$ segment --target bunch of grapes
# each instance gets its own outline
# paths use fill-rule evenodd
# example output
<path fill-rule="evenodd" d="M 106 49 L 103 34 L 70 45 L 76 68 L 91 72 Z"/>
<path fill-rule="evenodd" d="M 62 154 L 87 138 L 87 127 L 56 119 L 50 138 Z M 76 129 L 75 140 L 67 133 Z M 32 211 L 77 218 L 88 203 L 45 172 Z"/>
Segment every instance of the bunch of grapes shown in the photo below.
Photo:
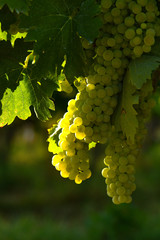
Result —
<path fill-rule="evenodd" d="M 135 171 L 136 151 L 133 150 L 135 150 L 137 146 L 135 145 L 130 145 L 127 141 L 122 133 L 115 133 L 113 132 L 111 140 L 107 147 L 105 151 L 106 156 L 104 159 L 104 163 L 106 166 L 102 171 L 102 176 L 106 178 L 105 182 L 107 185 L 107 192 L 108 196 L 112 197 L 112 200 L 114 204 L 126 203 L 130 203 L 132 200 L 131 194 L 136 188 L 136 186 L 134 182 L 135 181 L 135 177 L 134 175 Z"/>
<path fill-rule="evenodd" d="M 141 90 L 136 90 L 140 96 L 139 103 L 134 106 L 137 112 L 139 125 L 134 143 L 129 142 L 122 130 L 116 131 L 113 125 L 112 117 L 118 102 L 119 93 L 122 91 L 124 75 L 131 60 L 139 57 L 144 53 L 149 53 L 155 42 L 155 37 L 160 36 L 160 20 L 158 19 L 159 13 L 156 0 L 101 0 L 101 16 L 103 25 L 97 38 L 94 43 L 89 43 L 86 39 L 82 39 L 82 44 L 88 63 L 90 64 L 89 75 L 84 78 L 82 77 L 75 80 L 75 85 L 78 91 L 75 98 L 69 101 L 67 111 L 58 124 L 62 130 L 59 136 L 59 142 L 60 152 L 53 156 L 52 163 L 58 171 L 60 171 L 61 176 L 73 180 L 78 184 L 92 175 L 89 169 L 89 144 L 93 142 L 103 144 L 107 144 L 104 162 L 106 166 L 102 171 L 102 175 L 106 178 L 107 189 L 107 193 L 115 204 L 128 203 L 132 200 L 132 192 L 136 189 L 135 180 L 135 162 L 138 155 L 140 147 L 146 133 L 145 125 L 149 118 L 151 110 L 154 104 L 152 97 L 152 90 L 148 91 L 148 84 L 152 84 L 151 80 L 148 80 Z"/>

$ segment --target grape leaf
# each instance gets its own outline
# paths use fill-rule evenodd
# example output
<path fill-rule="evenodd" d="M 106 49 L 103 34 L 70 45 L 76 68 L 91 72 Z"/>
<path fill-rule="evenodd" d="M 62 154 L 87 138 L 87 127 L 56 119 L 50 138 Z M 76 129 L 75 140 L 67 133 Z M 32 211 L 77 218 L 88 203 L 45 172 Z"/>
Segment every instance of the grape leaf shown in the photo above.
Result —
<path fill-rule="evenodd" d="M 31 116 L 30 107 L 32 105 L 33 105 L 35 113 L 40 120 L 44 121 L 51 117 L 51 114 L 49 110 L 55 110 L 54 103 L 49 98 L 43 88 L 40 82 L 39 82 L 35 80 L 31 80 L 28 76 L 24 74 L 23 79 L 19 84 L 19 85 L 13 93 L 10 89 L 7 89 L 4 94 L 2 101 L 2 114 L 0 117 L 0 125 L 1 127 L 7 124 L 11 124 L 14 120 L 16 116 L 24 120 Z"/>
<path fill-rule="evenodd" d="M 7 5 L 4 5 L 2 9 L 0 9 L 0 19 L 2 31 L 6 31 L 9 30 L 11 24 L 15 23 L 17 19 L 17 14 L 14 12 L 12 13 Z M 0 2 L 1 4 L 1 0 Z"/>
<path fill-rule="evenodd" d="M 22 64 L 21 66 L 20 63 L 23 63 L 27 55 L 27 53 L 28 49 L 32 49 L 32 45 L 33 44 L 24 42 L 24 40 L 17 39 L 15 42 L 14 48 L 12 47 L 10 42 L 8 41 L 1 41 L 0 44 L 0 70 L 0 99 L 2 98 L 3 94 L 7 88 L 10 88 L 11 90 L 15 90 L 20 80 L 22 80 L 22 76 L 21 74 L 23 70 Z"/>
<path fill-rule="evenodd" d="M 148 80 L 146 79 L 151 79 L 152 72 L 157 69 L 160 64 L 160 57 L 156 56 L 146 55 L 144 55 L 139 58 L 131 61 L 130 65 L 129 66 L 129 78 L 131 82 L 137 89 L 141 89 L 141 88 L 146 81 Z"/>
<path fill-rule="evenodd" d="M 57 124 L 54 124 L 51 129 L 48 130 L 48 131 L 50 135 L 47 141 L 49 142 L 48 151 L 53 153 L 54 154 L 58 154 L 56 153 L 62 152 L 62 150 L 58 145 L 59 138 L 59 134 L 60 134 L 62 130 L 59 125 L 57 127 Z"/>
<path fill-rule="evenodd" d="M 47 76 L 48 72 L 55 73 L 55 69 L 59 74 L 63 66 L 61 66 L 64 60 L 64 56 L 66 56 L 67 60 L 65 68 L 65 73 L 69 81 L 79 74 L 84 75 L 84 70 L 83 53 L 81 44 L 80 39 L 77 34 L 76 23 L 74 19 L 75 13 L 78 7 L 80 7 L 82 0 L 73 1 L 69 0 L 65 0 L 61 1 L 57 0 L 49 1 L 51 0 L 33 0 L 30 9 L 28 16 L 22 16 L 21 21 L 20 27 L 28 29 L 28 33 L 25 40 L 36 40 L 35 47 L 34 46 L 35 53 L 39 55 L 39 59 L 36 64 L 37 64 L 37 68 Z"/>
<path fill-rule="evenodd" d="M 1 30 L 1 21 L 0 23 L 0 41 L 4 41 L 3 40 L 7 41 L 7 32 Z"/>
<path fill-rule="evenodd" d="M 129 138 L 131 142 L 134 142 L 134 138 L 138 127 L 138 121 L 136 116 L 137 114 L 133 106 L 134 104 L 138 104 L 139 100 L 139 96 L 134 94 L 136 89 L 131 83 L 130 75 L 128 71 L 127 72 L 124 79 L 123 85 L 123 89 L 120 102 L 117 110 L 114 122 L 115 122 L 115 126 L 118 131 L 121 129 L 126 136 L 128 140 Z"/>
<path fill-rule="evenodd" d="M 95 0 L 87 0 L 82 3 L 79 14 L 76 16 L 77 26 L 78 31 L 81 36 L 85 38 L 90 42 L 93 42 L 96 37 L 98 36 L 100 27 L 101 27 L 102 23 L 98 15 L 100 12 L 100 7 L 99 5 L 95 3 Z M 94 32 L 93 30 L 94 28 Z"/>
<path fill-rule="evenodd" d="M 160 57 L 160 37 L 156 37 L 155 40 L 155 44 L 153 45 L 150 53 L 151 55 Z"/>
<path fill-rule="evenodd" d="M 28 4 L 29 6 L 29 1 L 31 0 L 1 0 L 0 3 L 0 10 L 6 3 L 12 12 L 15 10 L 17 13 L 21 13 L 19 12 L 26 14 L 28 13 L 29 8 Z"/>

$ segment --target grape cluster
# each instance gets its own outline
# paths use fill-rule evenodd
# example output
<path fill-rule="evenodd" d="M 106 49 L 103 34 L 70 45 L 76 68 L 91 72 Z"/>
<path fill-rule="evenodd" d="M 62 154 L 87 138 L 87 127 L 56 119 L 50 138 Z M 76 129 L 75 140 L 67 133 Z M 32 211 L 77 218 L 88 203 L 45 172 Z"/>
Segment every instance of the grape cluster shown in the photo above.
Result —
<path fill-rule="evenodd" d="M 68 106 L 68 112 L 65 113 L 63 117 L 59 122 L 59 126 L 62 130 L 60 134 L 59 135 L 59 140 L 58 144 L 61 150 L 60 152 L 53 156 L 52 163 L 58 171 L 60 171 L 61 176 L 65 178 L 69 178 L 71 180 L 75 180 L 75 183 L 79 184 L 80 183 L 91 176 L 91 172 L 89 169 L 89 160 L 88 145 L 84 142 L 79 141 L 84 137 L 84 128 L 82 120 L 79 116 L 75 118 L 73 117 L 76 110 L 75 104 L 75 100 L 73 99 L 69 101 Z"/>
<path fill-rule="evenodd" d="M 136 152 L 135 150 L 137 146 L 135 145 L 129 145 L 122 133 L 113 134 L 111 139 L 111 141 L 108 145 L 105 151 L 106 156 L 104 159 L 104 163 L 106 166 L 102 171 L 102 176 L 106 178 L 105 182 L 107 185 L 107 192 L 108 196 L 112 197 L 112 200 L 114 204 L 126 203 L 130 203 L 132 200 L 131 194 L 136 188 L 136 186 L 134 182 L 135 180 L 135 175 L 134 177 L 135 170 Z"/>
<path fill-rule="evenodd" d="M 135 180 L 135 162 L 142 144 L 146 131 L 145 125 L 149 118 L 150 113 L 154 103 L 151 98 L 152 92 L 151 81 L 150 79 L 144 85 L 141 90 L 135 90 L 140 97 L 139 104 L 134 106 L 137 113 L 137 117 L 139 125 L 135 139 L 135 143 L 131 143 L 126 137 L 121 130 L 116 131 L 112 121 L 112 117 L 118 102 L 118 96 L 122 89 L 124 76 L 129 64 L 130 60 L 138 58 L 144 53 L 149 53 L 155 42 L 155 37 L 160 36 L 160 20 L 158 19 L 159 13 L 156 0 L 101 0 L 101 16 L 103 25 L 97 38 L 94 43 L 90 43 L 85 39 L 81 38 L 87 62 L 90 66 L 88 77 L 80 77 L 73 82 L 78 91 L 76 95 L 75 99 L 71 99 L 68 103 L 67 111 L 58 124 L 62 131 L 59 135 L 59 140 L 58 145 L 62 151 L 53 156 L 52 163 L 58 171 L 60 171 L 61 176 L 73 180 L 78 184 L 92 175 L 89 169 L 89 144 L 93 142 L 103 144 L 107 144 L 104 162 L 106 166 L 102 171 L 102 175 L 106 178 L 107 189 L 107 193 L 115 204 L 128 203 L 132 201 L 132 192 L 136 189 Z"/>
<path fill-rule="evenodd" d="M 110 51 L 110 60 L 112 65 L 113 57 L 110 50 L 116 48 L 116 43 L 120 43 L 121 47 L 119 49 L 128 60 L 138 58 L 144 53 L 150 52 L 152 46 L 155 42 L 155 37 L 160 35 L 160 25 L 158 17 L 159 13 L 156 2 L 157 1 L 143 0 L 132 1 L 128 0 L 119 0 L 115 1 L 109 0 L 102 0 L 101 3 L 103 12 L 102 17 L 104 23 L 103 27 L 103 31 L 115 35 L 114 38 L 107 39 L 107 37 L 103 37 L 103 41 L 99 42 L 99 49 L 104 46 L 108 48 L 107 51 Z M 149 80 L 142 88 L 139 94 L 140 96 L 139 105 L 135 106 L 138 116 L 137 115 L 139 126 L 135 139 L 135 143 L 129 143 L 121 131 L 118 132 L 116 137 L 112 132 L 112 137 L 106 149 L 106 155 L 104 162 L 107 167 L 102 170 L 102 175 L 106 178 L 107 190 L 108 196 L 112 197 L 112 201 L 116 204 L 125 203 L 129 203 L 132 199 L 131 195 L 136 187 L 134 182 L 135 180 L 134 174 L 135 170 L 135 161 L 140 149 L 146 134 L 146 122 L 148 121 L 154 102 L 151 97 L 152 91 L 148 92 L 148 89 L 152 89 L 152 85 L 148 86 L 148 85 L 153 83 Z M 104 52 L 102 56 L 104 59 Z M 102 61 L 104 65 L 106 63 Z"/>
<path fill-rule="evenodd" d="M 159 13 L 157 5 L 156 0 L 138 0 L 134 1 L 130 0 L 119 0 L 115 1 L 111 0 L 102 0 L 101 3 L 103 13 L 102 16 L 104 24 L 103 27 L 104 31 L 108 32 L 109 31 L 114 35 L 114 39 L 104 43 L 109 46 L 111 45 L 114 47 L 115 42 L 119 42 L 121 44 L 121 48 L 125 56 L 132 58 L 140 57 L 143 53 L 147 53 L 151 51 L 151 47 L 154 45 L 156 36 L 160 36 L 160 20 L 158 19 Z"/>

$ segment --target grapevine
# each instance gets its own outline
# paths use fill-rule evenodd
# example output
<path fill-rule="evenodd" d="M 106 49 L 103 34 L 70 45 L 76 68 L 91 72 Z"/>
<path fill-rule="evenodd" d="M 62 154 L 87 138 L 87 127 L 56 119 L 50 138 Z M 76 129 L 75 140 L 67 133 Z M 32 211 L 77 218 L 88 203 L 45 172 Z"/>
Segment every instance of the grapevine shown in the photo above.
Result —
<path fill-rule="evenodd" d="M 135 178 L 136 162 L 140 154 L 147 131 L 145 126 L 149 121 L 154 104 L 153 94 L 158 84 L 158 79 L 154 79 L 154 73 L 160 67 L 160 51 L 159 47 L 160 33 L 160 5 L 158 0 L 103 0 L 99 1 L 91 0 L 80 0 L 73 4 L 69 0 L 65 0 L 64 9 L 58 0 L 50 1 L 35 0 L 31 1 L 22 1 L 18 8 L 9 3 L 0 5 L 0 11 L 6 11 L 12 16 L 6 25 L 4 19 L 0 17 L 1 28 L 0 35 L 0 50 L 5 70 L 0 71 L 2 89 L 0 93 L 1 106 L 0 125 L 2 127 L 13 122 L 16 116 L 24 120 L 31 116 L 30 106 L 34 108 L 36 115 L 40 120 L 45 121 L 52 117 L 52 112 L 57 107 L 53 100 L 55 91 L 69 93 L 76 92 L 73 98 L 68 101 L 67 109 L 62 118 L 49 131 L 49 151 L 53 153 L 52 164 L 63 178 L 68 178 L 78 184 L 91 177 L 90 160 L 90 149 L 98 144 L 103 144 L 105 149 L 104 154 L 102 175 L 105 179 L 107 194 L 112 200 L 114 204 L 128 203 L 132 202 L 132 194 L 136 188 Z M 41 10 L 37 12 L 37 3 Z M 46 18 L 47 26 L 43 23 Z M 16 55 L 19 49 L 23 50 Z"/>
<path fill-rule="evenodd" d="M 76 147 L 77 141 L 83 145 L 93 142 L 103 144 L 108 143 L 105 152 L 106 156 L 103 163 L 107 166 L 101 171 L 107 185 L 107 193 L 112 199 L 113 203 L 117 204 L 124 203 L 130 203 L 132 199 L 132 192 L 136 189 L 135 180 L 135 162 L 137 157 L 139 146 L 143 140 L 143 133 L 145 129 L 145 121 L 150 115 L 150 110 L 153 104 L 148 104 L 150 92 L 146 94 L 145 84 L 144 83 L 139 93 L 139 105 L 134 105 L 138 116 L 139 128 L 135 137 L 135 142 L 131 143 L 124 134 L 122 129 L 117 130 L 111 120 L 116 107 L 119 93 L 123 87 L 124 75 L 132 59 L 138 58 L 142 55 L 151 51 L 151 47 L 155 44 L 155 39 L 159 34 L 157 28 L 159 12 L 155 2 L 143 3 L 141 0 L 136 3 L 128 1 L 113 1 L 101 0 L 101 17 L 103 21 L 103 25 L 100 31 L 99 37 L 96 39 L 94 47 L 95 54 L 94 62 L 90 67 L 90 74 L 79 83 L 77 97 L 69 101 L 67 111 L 58 125 L 62 128 L 62 132 L 59 136 L 59 140 L 58 144 L 64 154 L 62 159 L 62 151 L 53 157 L 53 162 L 57 159 L 56 169 L 61 170 L 61 176 L 68 177 L 72 176 L 76 183 L 80 183 L 92 175 L 88 171 L 89 161 L 86 157 L 87 145 L 81 157 L 79 157 L 79 151 Z M 86 51 L 93 48 L 92 44 L 83 39 L 82 45 Z M 86 166 L 87 174 L 80 166 L 85 161 L 87 162 Z M 58 165 L 66 166 L 65 175 Z M 68 159 L 69 164 L 66 165 L 66 159 Z M 68 140 L 72 137 L 72 141 Z M 75 169 L 77 162 L 79 163 Z"/>

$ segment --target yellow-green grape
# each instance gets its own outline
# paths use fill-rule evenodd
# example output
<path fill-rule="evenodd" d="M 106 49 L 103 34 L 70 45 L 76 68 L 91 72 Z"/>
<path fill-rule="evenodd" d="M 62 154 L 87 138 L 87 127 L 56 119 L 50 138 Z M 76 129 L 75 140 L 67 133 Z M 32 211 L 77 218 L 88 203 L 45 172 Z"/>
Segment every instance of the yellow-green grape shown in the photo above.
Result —
<path fill-rule="evenodd" d="M 136 57 L 140 57 L 143 53 L 143 48 L 140 46 L 135 46 L 133 50 L 134 53 Z"/>
<path fill-rule="evenodd" d="M 112 5 L 113 4 L 113 0 L 102 0 L 101 2 L 101 6 L 106 9 L 109 9 Z"/>
<path fill-rule="evenodd" d="M 110 50 L 106 50 L 103 52 L 103 56 L 104 60 L 109 61 L 111 61 L 113 59 L 113 55 L 114 56 L 112 51 Z"/>
<path fill-rule="evenodd" d="M 121 12 L 120 9 L 116 8 L 113 8 L 111 11 L 111 13 L 113 17 L 117 17 L 120 16 Z"/>
<path fill-rule="evenodd" d="M 118 68 L 122 67 L 121 66 L 121 62 L 122 63 L 120 59 L 118 58 L 114 58 L 112 61 L 112 66 L 117 69 Z"/>
<path fill-rule="evenodd" d="M 127 17 L 126 17 L 124 22 L 127 27 L 131 27 L 135 24 L 135 20 L 134 17 L 129 16 Z"/>
<path fill-rule="evenodd" d="M 145 45 L 145 44 L 142 46 L 143 52 L 148 53 L 151 51 L 151 46 Z"/>
<path fill-rule="evenodd" d="M 133 38 L 132 41 L 134 45 L 134 46 L 139 45 L 141 44 L 142 40 L 142 38 L 138 36 L 137 36 Z"/>
<path fill-rule="evenodd" d="M 131 11 L 135 14 L 139 14 L 142 10 L 142 6 L 136 3 L 133 3 L 131 6 Z"/>
<path fill-rule="evenodd" d="M 137 14 L 135 18 L 136 20 L 139 24 L 144 23 L 147 19 L 147 17 L 145 13 L 143 12 L 141 12 Z"/>
<path fill-rule="evenodd" d="M 145 7 L 148 1 L 149 0 L 137 0 L 137 3 L 143 7 Z"/>
<path fill-rule="evenodd" d="M 92 47 L 92 43 L 91 45 L 88 40 L 84 39 L 82 39 L 82 44 L 83 48 L 88 49 L 90 49 Z"/>
<path fill-rule="evenodd" d="M 117 0 L 116 3 L 116 7 L 119 9 L 125 9 L 126 7 L 126 1 L 124 0 Z"/>
<path fill-rule="evenodd" d="M 135 30 L 132 28 L 128 28 L 125 32 L 125 37 L 130 40 L 134 38 L 135 36 Z"/>
<path fill-rule="evenodd" d="M 144 42 L 146 46 L 150 46 L 154 45 L 155 41 L 155 39 L 153 35 L 149 35 L 147 34 L 144 38 Z"/>

